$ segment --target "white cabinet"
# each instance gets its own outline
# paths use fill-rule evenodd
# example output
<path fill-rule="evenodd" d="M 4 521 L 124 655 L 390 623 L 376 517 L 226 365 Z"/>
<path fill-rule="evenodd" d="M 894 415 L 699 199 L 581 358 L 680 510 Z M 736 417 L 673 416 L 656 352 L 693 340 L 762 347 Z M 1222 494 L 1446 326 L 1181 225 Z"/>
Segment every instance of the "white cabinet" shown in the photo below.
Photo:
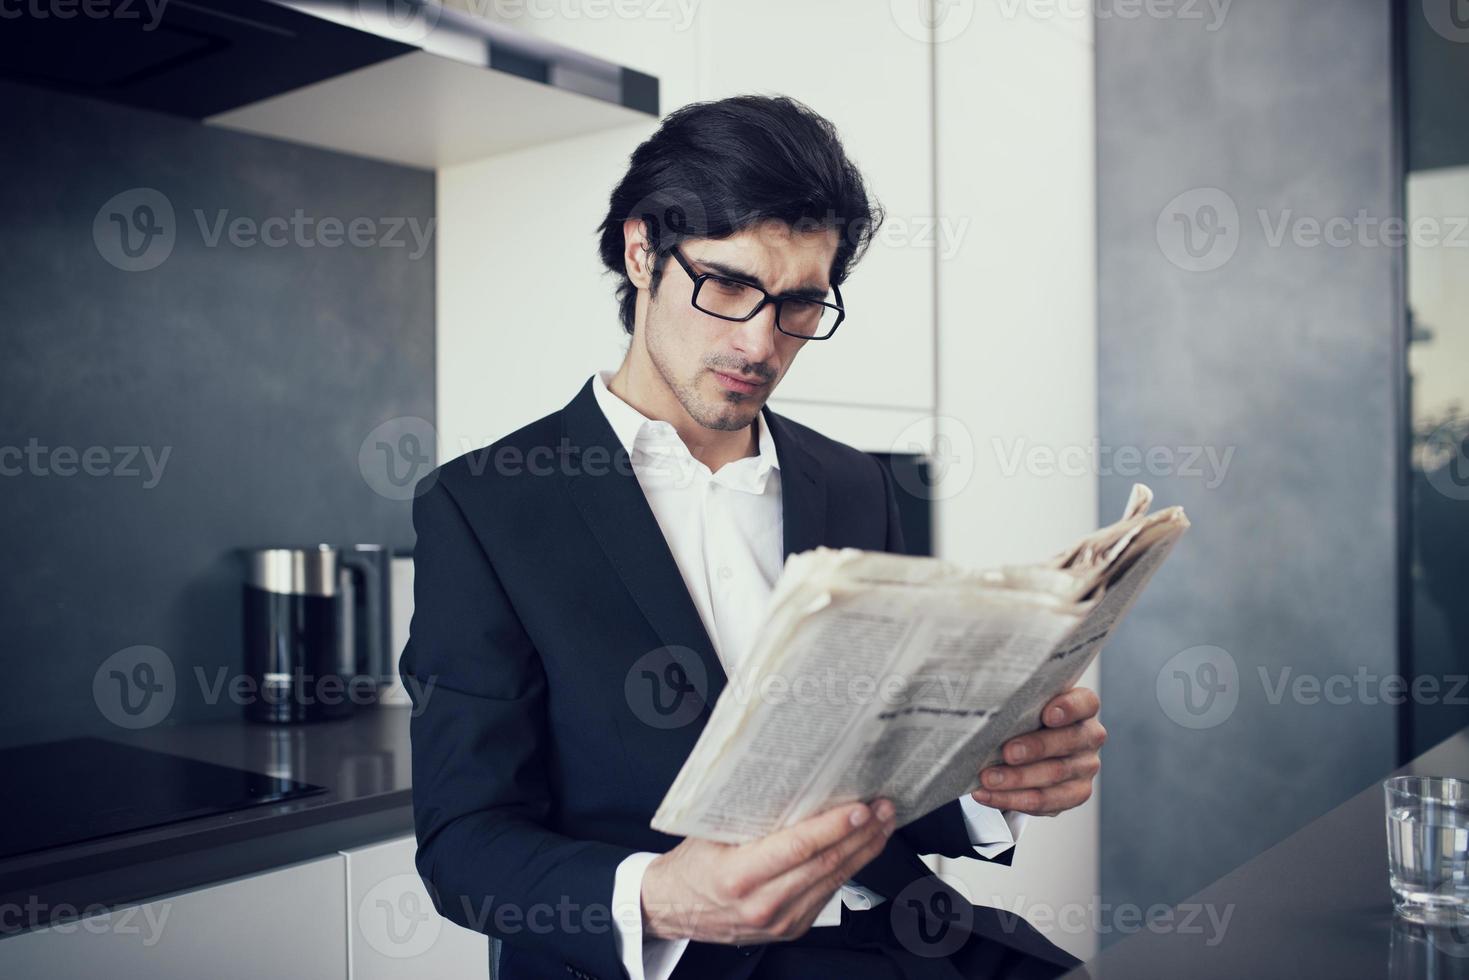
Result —
<path fill-rule="evenodd" d="M 842 289 L 850 314 L 832 341 L 808 344 L 777 392 L 794 416 L 798 405 L 887 409 L 879 435 L 866 432 L 866 423 L 843 425 L 877 448 L 890 449 L 914 419 L 933 415 L 935 400 L 935 265 L 982 232 L 971 211 L 934 209 L 933 57 L 911 3 L 852 3 L 839 0 L 704 0 L 693 3 L 632 3 L 635 16 L 573 16 L 579 5 L 506 5 L 490 12 L 525 31 L 658 75 L 665 114 L 687 103 L 749 92 L 791 95 L 831 120 L 888 218 L 876 242 Z M 437 420 L 441 460 L 458 456 L 566 404 L 596 368 L 615 368 L 625 348 L 610 278 L 602 273 L 593 232 L 634 148 L 657 127 L 652 123 L 440 169 L 438 187 Z M 972 183 L 967 166 L 958 166 L 946 179 Z M 966 93 L 982 117 L 987 93 Z M 454 5 L 490 11 L 476 0 L 450 0 Z M 970 316 L 971 329 L 1002 329 Z"/>
<path fill-rule="evenodd" d="M 0 940 L 0 979 L 45 978 L 49 980 L 155 980 L 166 977 L 252 980 L 261 977 L 313 980 L 385 980 L 432 977 L 436 980 L 485 980 L 489 977 L 488 938 L 439 917 L 414 867 L 415 839 L 410 835 L 315 860 Z"/>
<path fill-rule="evenodd" d="M 488 936 L 462 928 L 438 915 L 414 866 L 415 839 L 409 836 L 341 853 L 347 862 L 347 905 L 349 920 L 350 977 L 354 980 L 391 980 L 430 977 L 440 980 L 485 980 L 488 976 Z"/>
<path fill-rule="evenodd" d="M 917 18 L 898 15 L 914 4 L 852 3 L 848 0 L 714 0 L 699 6 L 696 22 L 707 38 L 700 97 L 714 99 L 745 93 L 789 95 L 833 122 L 846 150 L 888 216 L 875 241 L 842 290 L 849 314 L 831 342 L 807 344 L 777 393 L 783 399 L 864 407 L 883 406 L 928 415 L 934 406 L 934 272 L 936 256 L 954 251 L 972 229 L 964 213 L 934 213 L 931 51 Z"/>
<path fill-rule="evenodd" d="M 155 980 L 166 977 L 252 980 L 259 977 L 317 979 L 347 977 L 345 857 L 335 855 L 296 865 L 0 940 L 0 977 L 58 980 Z"/>

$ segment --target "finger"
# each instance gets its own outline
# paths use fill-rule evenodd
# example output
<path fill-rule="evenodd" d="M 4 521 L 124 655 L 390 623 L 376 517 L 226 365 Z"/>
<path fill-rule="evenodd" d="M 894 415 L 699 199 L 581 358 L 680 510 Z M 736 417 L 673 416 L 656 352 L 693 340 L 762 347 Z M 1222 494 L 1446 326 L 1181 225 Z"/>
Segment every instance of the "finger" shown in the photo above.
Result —
<path fill-rule="evenodd" d="M 1044 759 L 1068 755 L 1081 751 L 1099 749 L 1106 740 L 1106 731 L 1099 720 L 1090 718 L 1081 722 L 1055 729 L 1037 731 L 1012 739 L 1005 744 L 1003 753 L 1005 762 L 1012 766 Z"/>
<path fill-rule="evenodd" d="M 890 834 L 879 831 L 864 840 L 854 840 L 849 848 L 845 843 L 839 846 L 847 851 L 839 862 L 832 862 L 832 867 L 816 868 L 829 862 L 828 856 L 838 849 L 833 848 L 801 869 L 789 873 L 785 882 L 773 882 L 771 886 L 789 889 L 779 904 L 780 909 L 775 926 L 779 932 L 798 925 L 802 931 L 813 921 L 840 886 L 852 878 L 883 851 Z M 814 870 L 820 871 L 814 875 L 809 873 Z"/>
<path fill-rule="evenodd" d="M 876 843 L 879 850 L 892 832 L 893 822 L 892 803 L 885 808 L 874 807 L 874 818 L 804 864 L 791 868 L 773 879 L 758 890 L 766 895 L 779 892 L 784 902 L 836 875 L 836 885 L 851 877 L 852 865 L 863 851 Z M 887 817 L 879 817 L 886 812 Z"/>
<path fill-rule="evenodd" d="M 976 797 L 983 795 L 982 803 L 995 809 L 1016 811 L 1039 816 L 1050 816 L 1079 805 L 1090 799 L 1092 792 L 1092 782 L 1090 778 L 1081 778 L 1044 789 L 1028 789 L 1012 791 L 977 791 Z"/>
<path fill-rule="evenodd" d="M 1030 788 L 1043 788 L 1083 777 L 1093 778 L 1101 768 L 1100 754 L 1089 750 L 1058 758 L 1051 758 L 1023 766 L 998 766 L 987 769 L 981 774 L 982 788 L 989 790 L 1010 790 Z"/>
<path fill-rule="evenodd" d="M 870 806 L 860 802 L 834 808 L 739 847 L 738 854 L 728 885 L 735 895 L 745 895 L 770 880 L 809 861 L 866 825 L 876 822 Z"/>
<path fill-rule="evenodd" d="M 1041 714 L 1041 723 L 1047 727 L 1054 728 L 1095 717 L 1100 709 L 1100 701 L 1098 695 L 1091 689 L 1076 687 L 1061 693 L 1049 701 Z"/>

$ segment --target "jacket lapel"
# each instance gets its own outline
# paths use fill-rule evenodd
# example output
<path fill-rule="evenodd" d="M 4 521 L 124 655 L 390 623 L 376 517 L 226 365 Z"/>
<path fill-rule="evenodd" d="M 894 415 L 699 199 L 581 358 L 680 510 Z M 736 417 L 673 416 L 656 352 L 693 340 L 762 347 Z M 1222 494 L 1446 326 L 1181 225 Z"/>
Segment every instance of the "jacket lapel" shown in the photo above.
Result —
<path fill-rule="evenodd" d="M 782 495 L 783 531 L 783 558 L 824 544 L 826 539 L 826 481 L 824 471 L 803 445 L 786 420 L 772 412 L 766 406 L 762 411 L 762 419 L 770 428 L 780 466 Z"/>
<path fill-rule="evenodd" d="M 691 649 L 701 662 L 707 683 L 697 725 L 683 726 L 697 735 L 703 720 L 727 682 L 725 674 L 665 538 L 632 469 L 631 460 L 596 401 L 590 379 L 561 413 L 569 493 L 591 532 L 646 619 L 666 646 Z"/>
<path fill-rule="evenodd" d="M 647 620 L 666 646 L 689 648 L 699 657 L 707 679 L 704 714 L 711 709 L 728 680 L 662 531 L 633 472 L 630 458 L 598 405 L 590 378 L 562 412 L 569 492 L 591 532 Z M 769 425 L 780 465 L 783 520 L 783 558 L 820 545 L 825 532 L 826 490 L 824 473 L 784 419 L 763 408 L 762 423 Z M 690 727 L 695 735 L 702 727 L 702 723 Z"/>

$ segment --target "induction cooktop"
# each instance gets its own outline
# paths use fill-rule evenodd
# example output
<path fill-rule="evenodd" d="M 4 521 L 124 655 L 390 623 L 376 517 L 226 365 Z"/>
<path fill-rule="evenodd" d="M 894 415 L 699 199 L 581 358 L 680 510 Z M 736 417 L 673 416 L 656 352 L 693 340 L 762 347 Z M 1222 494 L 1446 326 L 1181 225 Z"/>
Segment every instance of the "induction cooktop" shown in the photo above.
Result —
<path fill-rule="evenodd" d="M 97 738 L 77 738 L 0 749 L 0 801 L 7 831 L 0 837 L 0 858 L 242 809 L 247 807 L 290 800 L 325 792 L 325 787 L 129 746 Z"/>

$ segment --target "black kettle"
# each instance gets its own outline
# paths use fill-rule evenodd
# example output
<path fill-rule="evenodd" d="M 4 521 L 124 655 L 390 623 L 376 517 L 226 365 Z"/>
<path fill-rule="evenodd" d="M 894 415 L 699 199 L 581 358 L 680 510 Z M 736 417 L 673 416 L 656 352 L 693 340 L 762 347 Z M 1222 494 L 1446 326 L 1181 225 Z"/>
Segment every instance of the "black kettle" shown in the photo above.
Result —
<path fill-rule="evenodd" d="M 245 712 L 251 720 L 274 723 L 315 721 L 348 716 L 359 706 L 373 703 L 389 672 L 388 655 L 391 632 L 391 553 L 380 545 L 358 545 L 341 549 L 322 544 L 314 548 L 274 548 L 246 550 L 247 574 L 244 586 L 244 665 L 250 683 L 245 686 Z"/>

